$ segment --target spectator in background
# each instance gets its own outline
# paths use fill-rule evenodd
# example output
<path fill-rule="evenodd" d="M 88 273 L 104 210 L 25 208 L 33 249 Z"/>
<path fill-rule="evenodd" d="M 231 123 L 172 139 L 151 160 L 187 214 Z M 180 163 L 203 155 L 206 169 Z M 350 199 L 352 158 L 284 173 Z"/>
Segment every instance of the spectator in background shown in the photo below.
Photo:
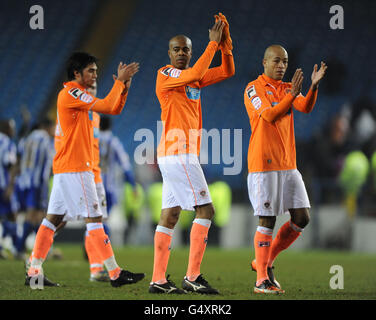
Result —
<path fill-rule="evenodd" d="M 330 202 L 334 200 L 338 201 L 341 196 L 341 192 L 337 183 L 337 179 L 341 172 L 346 156 L 350 151 L 352 147 L 349 138 L 350 124 L 348 116 L 343 113 L 338 113 L 330 120 L 324 129 L 316 134 L 308 145 L 309 154 L 306 165 L 311 177 L 314 178 L 312 187 L 317 188 L 314 192 L 318 192 L 317 196 L 319 201 Z"/>
<path fill-rule="evenodd" d="M 130 162 L 129 157 L 118 137 L 113 134 L 111 130 L 112 126 L 111 118 L 107 116 L 102 116 L 100 123 L 99 141 L 100 159 L 100 166 L 102 174 L 102 178 L 106 194 L 107 211 L 109 215 L 114 205 L 118 204 L 123 193 L 125 181 L 129 182 L 132 186 L 135 193 L 137 193 L 136 188 L 136 183 L 132 166 Z M 109 234 L 108 225 L 105 233 Z"/>
<path fill-rule="evenodd" d="M 356 148 L 360 150 L 369 158 L 371 157 L 373 153 L 376 149 L 376 102 L 368 97 L 362 97 L 354 102 L 351 106 L 350 113 L 350 117 L 351 137 Z"/>
<path fill-rule="evenodd" d="M 14 246 L 17 241 L 17 236 L 16 213 L 14 193 L 14 184 L 17 171 L 17 149 L 16 145 L 12 140 L 15 133 L 15 121 L 11 119 L 0 121 L 0 219 L 3 231 L 0 240 L 1 242 L 8 234 L 12 239 Z M 0 258 L 6 258 L 6 256 L 0 241 Z"/>
<path fill-rule="evenodd" d="M 26 214 L 21 236 L 18 240 L 16 247 L 18 256 L 23 256 L 25 249 L 25 243 L 27 238 L 33 231 L 37 232 L 40 224 L 44 217 L 48 202 L 49 181 L 52 171 L 52 162 L 54 154 L 53 139 L 55 128 L 55 122 L 45 117 L 37 126 L 23 141 L 23 150 L 20 162 L 20 174 L 18 178 L 18 183 L 24 187 L 21 202 L 26 206 Z"/>

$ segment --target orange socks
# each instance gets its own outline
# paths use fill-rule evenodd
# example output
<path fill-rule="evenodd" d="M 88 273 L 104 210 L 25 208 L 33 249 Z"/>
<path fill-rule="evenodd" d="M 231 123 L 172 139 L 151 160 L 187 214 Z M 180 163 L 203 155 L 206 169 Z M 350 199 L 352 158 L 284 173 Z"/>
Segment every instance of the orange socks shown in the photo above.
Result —
<path fill-rule="evenodd" d="M 269 257 L 268 266 L 271 267 L 275 259 L 280 252 L 288 248 L 300 235 L 303 229 L 294 224 L 290 220 L 281 226 L 272 244 Z"/>
<path fill-rule="evenodd" d="M 154 239 L 154 260 L 152 282 L 160 284 L 166 283 L 166 276 L 165 276 L 168 264 L 170 253 L 170 246 L 172 238 L 173 230 L 162 226 L 158 225 L 155 232 Z"/>
<path fill-rule="evenodd" d="M 190 235 L 190 246 L 189 261 L 186 275 L 189 281 L 194 281 L 200 274 L 200 267 L 206 247 L 207 241 L 208 232 L 211 224 L 211 220 L 207 219 L 200 219 L 196 218 L 193 222 Z"/>
<path fill-rule="evenodd" d="M 266 279 L 268 279 L 267 268 L 272 241 L 272 236 L 273 230 L 265 227 L 258 226 L 254 238 L 254 244 L 256 261 L 257 273 L 257 278 L 256 285 L 260 284 Z"/>
<path fill-rule="evenodd" d="M 92 237 L 89 236 L 88 232 L 86 232 L 85 239 L 85 247 L 89 262 L 90 266 L 90 273 L 93 274 L 103 271 L 103 264 L 99 254 L 95 247 L 94 243 L 93 245 Z"/>
<path fill-rule="evenodd" d="M 42 222 L 38 230 L 35 241 L 31 261 L 31 265 L 28 271 L 28 275 L 30 276 L 38 274 L 41 271 L 42 265 L 47 256 L 48 253 L 53 242 L 53 239 L 56 228 L 52 223 L 45 218 Z"/>
<path fill-rule="evenodd" d="M 192 225 L 190 237 L 190 249 L 188 266 L 186 275 L 190 281 L 194 281 L 200 274 L 200 267 L 205 250 L 206 247 L 208 231 L 212 222 L 207 219 L 195 219 Z M 166 282 L 165 276 L 167 268 L 170 252 L 170 246 L 172 238 L 173 230 L 162 226 L 158 225 L 154 237 L 154 261 L 152 282 L 162 284 Z"/>
<path fill-rule="evenodd" d="M 116 261 L 114 255 L 110 241 L 107 235 L 105 234 L 102 223 L 87 223 L 87 227 L 88 235 L 91 239 L 90 241 L 97 252 L 101 262 L 102 260 L 104 264 L 109 273 L 111 280 L 115 280 L 119 275 L 121 271 L 120 267 L 118 266 Z"/>

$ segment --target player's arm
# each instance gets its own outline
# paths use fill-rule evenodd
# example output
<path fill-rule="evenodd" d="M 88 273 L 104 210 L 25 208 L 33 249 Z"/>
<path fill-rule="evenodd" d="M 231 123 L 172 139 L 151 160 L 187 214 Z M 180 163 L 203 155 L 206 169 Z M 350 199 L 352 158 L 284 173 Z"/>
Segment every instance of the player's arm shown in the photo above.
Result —
<path fill-rule="evenodd" d="M 317 64 L 315 64 L 312 75 L 311 76 L 312 83 L 310 88 L 306 96 L 306 97 L 299 95 L 295 100 L 293 105 L 296 110 L 306 113 L 308 113 L 312 111 L 314 106 L 317 99 L 318 89 L 319 83 L 324 76 L 327 68 L 326 63 L 322 62 L 319 70 L 317 70 Z"/>
<path fill-rule="evenodd" d="M 128 96 L 128 92 L 131 84 L 132 78 L 131 79 L 125 82 L 125 87 L 121 94 L 119 102 L 117 106 L 112 110 L 112 114 L 115 115 L 116 115 L 120 114 L 125 105 Z M 114 74 L 113 77 L 113 78 L 115 82 L 117 78 Z"/>
<path fill-rule="evenodd" d="M 222 62 L 221 66 L 213 68 L 208 69 L 208 70 L 200 81 L 200 87 L 203 87 L 217 83 L 231 77 L 235 74 L 235 68 L 234 61 L 232 53 L 230 54 L 225 54 L 222 49 L 221 53 L 222 57 Z"/>
<path fill-rule="evenodd" d="M 244 103 L 246 108 L 254 111 L 261 117 L 268 122 L 273 122 L 277 120 L 288 112 L 294 99 L 294 97 L 289 93 L 284 97 L 285 98 L 273 107 L 267 98 L 266 99 L 265 92 L 260 88 L 256 89 L 256 85 L 251 85 L 246 88 L 244 95 Z"/>
<path fill-rule="evenodd" d="M 255 85 L 247 87 L 244 94 L 244 102 L 247 108 L 254 109 L 258 114 L 261 117 L 268 122 L 273 122 L 277 120 L 283 116 L 288 112 L 292 105 L 292 104 L 296 97 L 300 92 L 303 79 L 303 75 L 301 69 L 297 69 L 293 77 L 292 81 L 292 85 L 291 92 L 286 95 L 276 106 L 272 106 L 269 101 L 266 97 L 265 89 L 261 88 L 261 87 L 257 89 Z"/>
<path fill-rule="evenodd" d="M 116 115 L 120 114 L 124 107 L 127 97 L 131 79 L 138 72 L 139 68 L 139 64 L 134 62 L 128 65 L 120 63 L 118 69 L 118 74 L 115 80 L 114 77 L 114 85 L 108 96 L 100 101 L 99 99 L 92 105 L 91 110 L 101 113 Z"/>
<path fill-rule="evenodd" d="M 235 73 L 235 68 L 232 50 L 233 49 L 232 42 L 229 30 L 229 24 L 225 16 L 220 12 L 219 15 L 215 15 L 215 21 L 222 21 L 224 24 L 221 41 L 219 44 L 219 48 L 221 51 L 221 56 L 222 62 L 221 66 L 209 69 L 201 80 L 200 83 L 200 87 L 204 87 L 224 80 L 234 75 Z"/>
<path fill-rule="evenodd" d="M 192 68 L 185 70 L 181 70 L 173 68 L 163 68 L 158 76 L 157 81 L 157 85 L 161 89 L 165 89 L 179 87 L 196 81 L 200 81 L 203 77 L 207 71 L 217 50 L 219 42 L 220 42 L 224 25 L 222 22 L 218 21 L 214 25 L 210 31 L 209 29 L 209 43 L 206 49 L 199 59 L 196 62 Z"/>
<path fill-rule="evenodd" d="M 293 107 L 300 112 L 309 113 L 313 110 L 317 97 L 318 90 L 313 90 L 310 88 L 306 96 L 300 95 L 296 97 L 293 103 Z"/>

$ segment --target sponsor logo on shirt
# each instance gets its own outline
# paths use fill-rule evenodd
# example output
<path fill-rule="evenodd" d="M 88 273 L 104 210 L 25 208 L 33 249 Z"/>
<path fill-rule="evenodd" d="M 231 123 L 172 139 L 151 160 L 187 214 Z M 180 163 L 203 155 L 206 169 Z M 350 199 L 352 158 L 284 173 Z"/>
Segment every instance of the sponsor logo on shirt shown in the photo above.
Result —
<path fill-rule="evenodd" d="M 165 76 L 169 76 L 174 78 L 178 78 L 180 76 L 181 72 L 181 70 L 175 68 L 171 68 L 169 67 L 167 68 L 166 68 L 162 70 L 161 69 L 161 73 L 165 75 Z"/>
<path fill-rule="evenodd" d="M 256 95 L 256 91 L 254 85 L 251 86 L 246 89 L 246 91 L 248 98 L 252 98 L 251 97 Z"/>
<path fill-rule="evenodd" d="M 260 107 L 261 107 L 262 103 L 260 98 L 257 96 L 255 96 L 251 101 L 253 106 L 254 106 L 257 111 Z"/>
<path fill-rule="evenodd" d="M 200 89 L 196 88 L 191 88 L 193 87 L 186 86 L 185 89 L 187 97 L 192 100 L 196 100 L 200 99 Z"/>
<path fill-rule="evenodd" d="M 80 100 L 86 103 L 90 103 L 93 101 L 93 97 L 90 94 L 84 93 L 80 95 Z"/>
<path fill-rule="evenodd" d="M 68 93 L 74 98 L 76 99 L 84 92 L 77 88 L 73 88 L 68 91 Z"/>

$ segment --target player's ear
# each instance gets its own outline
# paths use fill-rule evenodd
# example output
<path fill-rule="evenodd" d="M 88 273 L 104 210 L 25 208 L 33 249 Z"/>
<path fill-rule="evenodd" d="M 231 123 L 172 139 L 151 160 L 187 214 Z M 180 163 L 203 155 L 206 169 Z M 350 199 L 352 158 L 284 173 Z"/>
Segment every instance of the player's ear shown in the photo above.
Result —
<path fill-rule="evenodd" d="M 80 79 L 82 75 L 81 72 L 80 72 L 76 70 L 74 70 L 74 72 L 75 80 L 76 80 Z"/>

